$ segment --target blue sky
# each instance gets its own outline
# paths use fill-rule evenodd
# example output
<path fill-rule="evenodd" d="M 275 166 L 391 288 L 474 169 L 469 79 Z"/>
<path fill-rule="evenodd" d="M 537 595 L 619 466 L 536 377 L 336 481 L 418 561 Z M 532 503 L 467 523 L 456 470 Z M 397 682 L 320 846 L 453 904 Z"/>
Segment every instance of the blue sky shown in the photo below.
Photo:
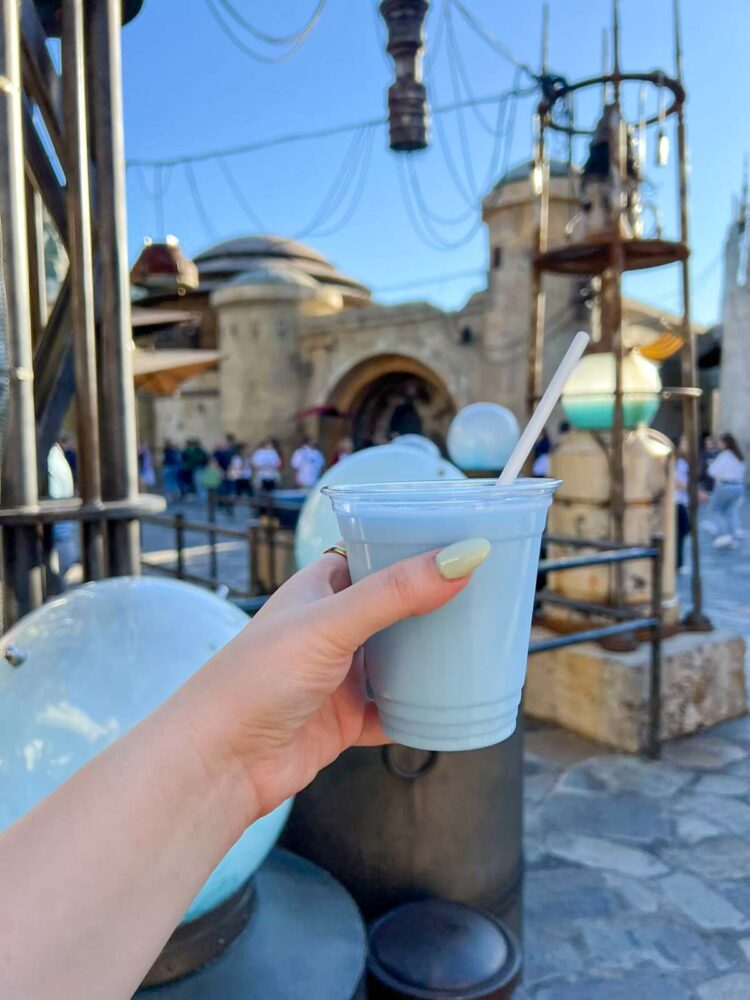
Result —
<path fill-rule="evenodd" d="M 195 205 L 186 170 L 128 169 L 128 205 L 131 256 L 135 257 L 145 235 L 160 235 L 155 190 L 164 183 L 164 230 L 177 235 L 190 255 L 217 239 L 259 231 L 257 216 L 267 232 L 291 236 L 317 225 L 302 238 L 331 258 L 341 269 L 370 285 L 382 302 L 423 298 L 447 308 L 457 308 L 473 290 L 483 286 L 487 252 L 483 226 L 477 226 L 472 197 L 500 172 L 506 156 L 511 164 L 530 156 L 532 97 L 519 99 L 512 146 L 492 149 L 498 105 L 481 106 L 481 121 L 472 109 L 440 115 L 443 143 L 433 121 L 431 148 L 409 159 L 426 204 L 436 216 L 468 218 L 454 226 L 435 224 L 442 242 L 460 244 L 444 250 L 425 244 L 414 228 L 401 193 L 398 156 L 389 151 L 385 126 L 273 147 L 227 159 L 231 176 L 243 193 L 240 202 L 217 161 L 196 162 L 192 175 L 204 212 Z M 375 0 L 330 0 L 308 41 L 291 60 L 273 65 L 254 61 L 233 46 L 215 22 L 205 0 L 146 0 L 142 14 L 122 32 L 127 159 L 163 159 L 261 141 L 286 134 L 382 118 L 391 71 L 382 51 L 383 37 Z M 688 121 L 694 318 L 709 324 L 718 318 L 722 246 L 733 195 L 740 187 L 743 154 L 750 143 L 746 98 L 750 88 L 750 8 L 745 0 L 682 0 Z M 598 72 L 601 65 L 602 29 L 609 24 L 610 0 L 552 0 L 550 7 L 550 69 L 572 79 Z M 622 51 L 624 69 L 673 69 L 671 0 L 623 0 Z M 520 60 L 538 66 L 542 0 L 464 0 L 465 4 Z M 450 24 L 472 94 L 492 98 L 512 86 L 514 67 L 474 34 L 454 8 Z M 455 101 L 456 63 L 449 60 L 449 34 L 441 0 L 432 0 L 427 22 L 427 44 L 434 52 L 425 76 L 433 105 Z M 234 0 L 235 8 L 262 31 L 287 34 L 307 19 L 315 0 L 289 0 L 274 5 L 255 0 Z M 630 281 L 626 289 L 668 310 L 678 305 L 677 269 L 669 268 Z M 649 148 L 648 168 L 668 229 L 675 221 L 674 161 L 659 171 Z M 336 198 L 325 199 L 331 189 L 346 192 L 335 212 Z"/>

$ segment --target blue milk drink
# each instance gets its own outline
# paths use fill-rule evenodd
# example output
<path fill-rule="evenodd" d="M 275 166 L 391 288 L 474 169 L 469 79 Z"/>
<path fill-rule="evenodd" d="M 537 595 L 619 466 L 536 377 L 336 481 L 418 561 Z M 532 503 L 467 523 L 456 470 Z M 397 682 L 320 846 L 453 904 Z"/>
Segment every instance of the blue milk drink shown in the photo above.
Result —
<path fill-rule="evenodd" d="M 511 486 L 497 487 L 495 480 L 473 479 L 446 482 L 327 486 L 346 548 L 353 582 L 397 561 L 468 538 L 482 537 L 491 541 L 491 554 L 475 571 L 466 588 L 446 606 L 423 616 L 406 619 L 374 635 L 365 646 L 367 674 L 385 731 L 391 739 L 406 746 L 429 750 L 466 750 L 492 745 L 509 737 L 514 732 L 525 674 L 541 538 L 553 494 L 560 482 L 547 479 L 519 479 Z"/>

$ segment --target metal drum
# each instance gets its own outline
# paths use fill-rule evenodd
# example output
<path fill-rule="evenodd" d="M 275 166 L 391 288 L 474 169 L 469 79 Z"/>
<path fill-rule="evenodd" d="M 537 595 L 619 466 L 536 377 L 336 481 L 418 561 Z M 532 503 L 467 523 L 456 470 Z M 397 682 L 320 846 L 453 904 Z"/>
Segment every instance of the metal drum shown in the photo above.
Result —
<path fill-rule="evenodd" d="M 406 900 L 432 895 L 480 907 L 504 919 L 517 931 L 522 873 L 522 737 L 520 726 L 509 740 L 495 746 L 467 752 L 433 753 L 397 747 L 351 749 L 318 775 L 313 783 L 297 796 L 282 839 L 283 844 L 329 870 L 350 891 L 369 921 Z"/>

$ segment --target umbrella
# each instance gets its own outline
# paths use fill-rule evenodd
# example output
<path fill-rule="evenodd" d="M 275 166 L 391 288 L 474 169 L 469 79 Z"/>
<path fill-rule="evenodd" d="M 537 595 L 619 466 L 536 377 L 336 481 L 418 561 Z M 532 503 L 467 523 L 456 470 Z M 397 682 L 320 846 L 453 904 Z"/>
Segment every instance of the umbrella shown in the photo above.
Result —
<path fill-rule="evenodd" d="M 222 358 L 220 352 L 215 350 L 180 349 L 142 350 L 136 349 L 133 353 L 133 371 L 136 388 L 162 395 L 171 395 L 186 381 L 201 373 L 217 366 Z"/>

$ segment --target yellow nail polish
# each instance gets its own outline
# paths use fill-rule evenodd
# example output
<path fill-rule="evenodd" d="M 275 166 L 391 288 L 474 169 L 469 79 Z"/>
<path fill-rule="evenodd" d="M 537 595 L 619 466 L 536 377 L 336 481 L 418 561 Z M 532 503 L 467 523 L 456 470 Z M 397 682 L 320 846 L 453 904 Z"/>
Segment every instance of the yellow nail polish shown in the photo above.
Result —
<path fill-rule="evenodd" d="M 489 555 L 491 547 L 489 541 L 483 538 L 472 538 L 455 543 L 440 551 L 436 557 L 436 563 L 438 570 L 443 577 L 450 580 L 458 579 L 468 575 L 480 565 Z"/>

